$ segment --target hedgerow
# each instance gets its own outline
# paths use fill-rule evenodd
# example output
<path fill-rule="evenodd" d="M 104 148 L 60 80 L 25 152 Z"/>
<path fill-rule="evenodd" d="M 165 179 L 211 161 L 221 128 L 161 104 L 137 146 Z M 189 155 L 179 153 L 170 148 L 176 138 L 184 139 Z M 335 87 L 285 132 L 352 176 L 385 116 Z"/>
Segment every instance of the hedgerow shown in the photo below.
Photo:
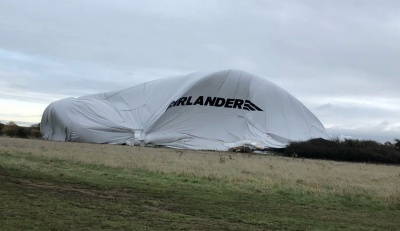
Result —
<path fill-rule="evenodd" d="M 361 140 L 347 139 L 343 141 L 335 140 L 325 140 L 320 138 L 299 142 L 291 142 L 285 149 L 283 153 L 287 156 L 305 158 L 323 159 L 340 161 L 361 162 L 395 164 L 400 164 L 400 140 L 396 138 L 394 144 L 387 142 L 384 144 L 370 140 Z"/>
<path fill-rule="evenodd" d="M 11 137 L 28 138 L 41 138 L 42 136 L 40 132 L 39 125 L 40 124 L 36 124 L 29 127 L 26 127 L 18 126 L 15 122 L 11 121 L 9 123 L 5 124 L 0 124 L 0 135 L 3 135 Z"/>

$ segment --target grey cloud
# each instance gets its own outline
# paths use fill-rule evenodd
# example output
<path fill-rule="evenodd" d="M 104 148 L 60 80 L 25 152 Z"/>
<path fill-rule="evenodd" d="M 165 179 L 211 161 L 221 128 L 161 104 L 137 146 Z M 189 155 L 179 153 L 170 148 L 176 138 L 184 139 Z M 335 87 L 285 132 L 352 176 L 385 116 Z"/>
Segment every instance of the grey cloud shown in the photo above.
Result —
<path fill-rule="evenodd" d="M 387 141 L 392 142 L 397 138 L 398 140 L 399 136 L 399 132 L 397 131 L 387 131 L 379 129 L 346 129 L 328 128 L 327 131 L 330 135 L 334 138 L 341 136 L 346 136 L 352 139 L 367 140 L 375 140 L 379 142 L 383 143 Z"/>
<path fill-rule="evenodd" d="M 123 70 L 111 69 L 98 64 L 84 62 L 80 62 L 78 66 L 69 64 L 65 64 L 54 62 L 49 62 L 24 54 L 13 52 L 2 52 L 7 54 L 0 57 L 0 79 L 7 80 L 0 87 L 0 99 L 15 99 L 23 101 L 38 102 L 44 102 L 49 103 L 55 100 L 68 97 L 78 97 L 84 95 L 121 89 L 151 80 L 163 77 L 186 73 L 175 70 L 149 69 Z M 7 58 L 8 56 L 13 58 L 11 63 Z"/>
<path fill-rule="evenodd" d="M 274 76 L 287 76 L 295 80 L 304 75 L 308 78 L 321 78 L 325 75 L 346 69 L 382 74 L 391 73 L 398 70 L 399 53 L 397 43 L 400 33 L 387 33 L 394 30 L 384 30 L 396 19 L 388 18 L 386 11 L 393 8 L 386 7 L 382 12 L 376 11 L 375 7 L 362 4 L 348 4 L 341 2 L 334 5 L 312 1 L 307 4 L 291 1 L 244 4 L 224 1 L 218 4 L 214 3 L 201 4 L 200 11 L 195 10 L 200 5 L 193 2 L 186 4 L 159 5 L 154 3 L 128 3 L 126 7 L 113 7 L 96 3 L 91 11 L 81 10 L 85 5 L 66 3 L 40 7 L 36 5 L 37 11 L 18 8 L 27 14 L 22 14 L 12 27 L 19 35 L 20 41 L 13 36 L 5 42 L 17 50 L 22 46 L 31 52 L 46 52 L 51 56 L 63 57 L 69 59 L 88 60 L 118 67 L 122 66 L 193 69 L 216 68 L 230 66 L 241 66 L 235 57 L 246 58 L 245 67 L 258 66 L 261 72 Z M 224 52 L 207 49 L 207 44 L 214 44 L 225 47 Z M 323 69 L 324 75 L 313 76 L 313 69 Z M 386 58 L 386 64 L 371 65 Z M 32 13 L 37 20 L 32 21 Z M 26 37 L 31 42 L 25 43 Z"/>
<path fill-rule="evenodd" d="M 341 135 L 354 136 L 352 137 L 363 139 L 376 139 L 382 142 L 390 140 L 400 136 L 400 123 L 398 119 L 400 116 L 400 108 L 380 106 L 378 100 L 375 104 L 361 103 L 355 103 L 351 102 L 342 104 L 332 103 L 323 104 L 314 108 L 314 112 L 325 124 L 328 128 L 328 132 L 334 136 Z"/>

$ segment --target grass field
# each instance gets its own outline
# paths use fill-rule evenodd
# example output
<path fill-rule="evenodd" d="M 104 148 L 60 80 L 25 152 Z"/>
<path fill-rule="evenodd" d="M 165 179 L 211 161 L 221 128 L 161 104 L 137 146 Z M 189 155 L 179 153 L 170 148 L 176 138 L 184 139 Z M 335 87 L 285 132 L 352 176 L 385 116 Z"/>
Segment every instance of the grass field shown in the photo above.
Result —
<path fill-rule="evenodd" d="M 218 152 L 209 152 L 107 145 L 50 142 L 38 140 L 2 138 L 0 140 L 0 230 L 207 230 L 397 230 L 400 225 L 400 166 L 362 164 L 287 158 L 275 156 L 264 156 Z"/>

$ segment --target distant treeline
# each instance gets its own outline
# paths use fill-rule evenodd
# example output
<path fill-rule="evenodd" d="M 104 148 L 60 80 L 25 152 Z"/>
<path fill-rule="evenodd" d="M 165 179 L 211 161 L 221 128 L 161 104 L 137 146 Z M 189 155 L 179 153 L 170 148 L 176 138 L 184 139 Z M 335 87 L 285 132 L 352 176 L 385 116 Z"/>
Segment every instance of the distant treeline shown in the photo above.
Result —
<path fill-rule="evenodd" d="M 395 164 L 400 164 L 400 139 L 395 139 L 393 143 L 389 142 L 389 141 L 383 144 L 375 141 L 367 140 L 359 140 L 347 139 L 343 141 L 337 140 L 332 141 L 321 139 L 313 139 L 302 142 L 292 142 L 285 148 L 284 153 L 285 156 L 304 158 L 324 159 L 331 160 L 357 162 L 376 163 Z"/>
<path fill-rule="evenodd" d="M 308 141 L 298 142 L 292 142 L 282 150 L 283 155 L 296 158 L 307 158 L 342 161 L 374 163 L 396 164 L 400 164 L 400 139 L 394 139 L 393 143 L 389 141 L 383 144 L 375 141 L 367 140 L 361 140 L 347 139 L 343 141 L 336 140 L 313 139 Z M 4 136 L 24 138 L 42 138 L 42 135 L 40 131 L 40 124 L 35 124 L 29 127 L 24 127 L 16 125 L 13 121 L 6 124 L 0 123 L 0 136 Z"/>
<path fill-rule="evenodd" d="M 12 121 L 8 122 L 10 123 L 4 124 L 0 123 L 0 136 L 4 136 L 3 135 L 11 137 L 28 138 L 42 138 L 42 136 L 40 130 L 40 124 L 36 124 L 32 125 L 29 127 L 25 127 L 19 126 Z"/>

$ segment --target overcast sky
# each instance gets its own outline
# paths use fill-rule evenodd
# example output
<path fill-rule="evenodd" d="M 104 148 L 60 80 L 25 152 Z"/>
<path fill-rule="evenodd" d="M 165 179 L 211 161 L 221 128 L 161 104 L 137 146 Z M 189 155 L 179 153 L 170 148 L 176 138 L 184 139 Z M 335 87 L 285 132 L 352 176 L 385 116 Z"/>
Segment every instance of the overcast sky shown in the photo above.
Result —
<path fill-rule="evenodd" d="M 40 122 L 42 112 L 49 103 L 59 99 L 119 89 L 156 79 L 201 70 L 240 69 L 263 77 L 279 85 L 303 102 L 321 121 L 332 135 L 343 135 L 385 141 L 400 137 L 400 1 L 369 0 L 295 1 L 248 1 L 217 0 L 209 1 L 170 0 L 164 1 L 96 1 L 0 0 L 0 122 L 15 121 L 22 125 Z"/>

